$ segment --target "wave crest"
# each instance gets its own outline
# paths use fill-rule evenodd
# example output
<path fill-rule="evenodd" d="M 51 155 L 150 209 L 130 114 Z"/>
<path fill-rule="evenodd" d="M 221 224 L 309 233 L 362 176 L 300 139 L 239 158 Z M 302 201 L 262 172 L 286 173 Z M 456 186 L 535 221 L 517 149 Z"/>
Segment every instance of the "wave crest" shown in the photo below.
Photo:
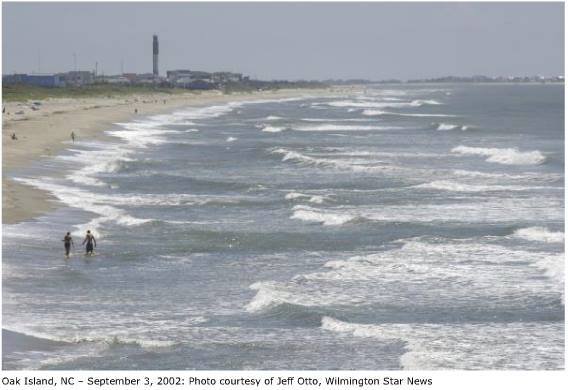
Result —
<path fill-rule="evenodd" d="M 287 128 L 282 127 L 272 126 L 264 126 L 261 131 L 266 132 L 272 133 L 276 133 L 284 131 Z"/>
<path fill-rule="evenodd" d="M 468 130 L 468 126 L 464 125 L 458 125 L 447 123 L 437 123 L 439 124 L 434 124 L 436 128 L 436 130 L 441 131 L 461 130 L 464 131 Z"/>
<path fill-rule="evenodd" d="M 456 117 L 456 115 L 446 114 L 437 114 L 415 113 L 403 113 L 391 112 L 379 110 L 365 109 L 361 114 L 368 116 L 375 116 L 390 115 L 394 116 L 417 117 Z"/>
<path fill-rule="evenodd" d="M 542 164 L 546 161 L 546 157 L 539 151 L 522 152 L 515 148 L 492 148 L 470 147 L 461 145 L 452 149 L 453 154 L 454 153 L 465 155 L 478 155 L 487 157 L 486 161 L 508 165 L 538 165 Z"/>
<path fill-rule="evenodd" d="M 325 201 L 329 199 L 327 196 L 317 195 L 310 195 L 296 192 L 293 192 L 286 194 L 285 199 L 288 200 L 303 200 L 307 201 L 311 203 L 321 204 Z"/>
<path fill-rule="evenodd" d="M 564 242 L 565 236 L 564 232 L 555 232 L 551 231 L 544 227 L 539 227 L 535 226 L 535 227 L 524 228 L 516 230 L 513 235 L 514 237 L 523 239 L 531 241 L 537 241 L 549 243 L 560 243 Z"/>

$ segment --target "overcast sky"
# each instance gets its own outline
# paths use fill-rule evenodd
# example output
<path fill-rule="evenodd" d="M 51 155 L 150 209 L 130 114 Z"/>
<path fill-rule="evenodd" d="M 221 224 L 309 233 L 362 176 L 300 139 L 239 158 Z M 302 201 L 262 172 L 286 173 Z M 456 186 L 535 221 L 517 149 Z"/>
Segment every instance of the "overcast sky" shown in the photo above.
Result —
<path fill-rule="evenodd" d="M 121 72 L 121 61 L 125 72 L 152 72 L 152 34 L 158 34 L 160 45 L 160 73 L 173 69 L 241 72 L 264 79 L 283 78 L 289 79 L 364 78 L 372 79 L 436 77 L 446 75 L 559 75 L 564 73 L 564 3 L 338 3 L 113 3 L 3 3 L 3 73 L 24 72 L 59 72 L 73 69 L 73 53 L 76 53 L 77 67 L 82 70 L 94 70 L 96 60 L 106 75 Z"/>

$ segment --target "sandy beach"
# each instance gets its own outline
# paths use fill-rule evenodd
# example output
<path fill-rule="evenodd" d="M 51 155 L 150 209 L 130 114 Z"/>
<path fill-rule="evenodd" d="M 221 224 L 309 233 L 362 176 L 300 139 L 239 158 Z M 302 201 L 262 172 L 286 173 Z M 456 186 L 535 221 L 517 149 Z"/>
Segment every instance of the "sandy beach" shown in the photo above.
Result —
<path fill-rule="evenodd" d="M 3 169 L 2 184 L 2 224 L 13 224 L 34 218 L 56 207 L 56 201 L 46 193 L 34 188 L 13 181 L 9 177 L 14 170 L 29 167 L 33 161 L 54 156 L 63 148 L 68 147 L 71 140 L 70 136 L 73 131 L 78 140 L 90 139 L 95 140 L 105 137 L 104 131 L 109 129 L 114 123 L 140 116 L 153 115 L 173 111 L 182 107 L 220 103 L 231 101 L 292 97 L 296 96 L 329 94 L 332 90 L 289 89 L 291 90 L 265 91 L 250 93 L 238 93 L 225 95 L 218 91 L 208 91 L 175 95 L 158 94 L 152 95 L 133 95 L 122 97 L 74 99 L 47 99 L 34 104 L 36 101 L 4 103 L 5 111 L 2 120 L 2 165 Z M 11 138 L 12 134 L 16 134 L 16 141 Z"/>

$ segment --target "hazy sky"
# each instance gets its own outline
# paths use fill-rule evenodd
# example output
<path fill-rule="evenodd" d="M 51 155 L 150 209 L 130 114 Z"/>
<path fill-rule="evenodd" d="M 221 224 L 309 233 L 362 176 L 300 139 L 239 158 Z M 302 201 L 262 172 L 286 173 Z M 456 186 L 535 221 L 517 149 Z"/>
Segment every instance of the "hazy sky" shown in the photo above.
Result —
<path fill-rule="evenodd" d="M 152 34 L 158 34 L 160 43 L 160 74 L 169 69 L 220 70 L 236 71 L 262 78 L 314 79 L 337 78 L 401 79 L 455 75 L 523 75 L 527 74 L 558 75 L 564 73 L 564 3 L 249 3 L 3 3 L 3 73 L 22 72 L 52 72 L 73 70 L 73 52 L 79 69 L 94 70 L 96 60 L 105 74 L 120 73 L 122 60 L 125 72 L 152 72 Z"/>

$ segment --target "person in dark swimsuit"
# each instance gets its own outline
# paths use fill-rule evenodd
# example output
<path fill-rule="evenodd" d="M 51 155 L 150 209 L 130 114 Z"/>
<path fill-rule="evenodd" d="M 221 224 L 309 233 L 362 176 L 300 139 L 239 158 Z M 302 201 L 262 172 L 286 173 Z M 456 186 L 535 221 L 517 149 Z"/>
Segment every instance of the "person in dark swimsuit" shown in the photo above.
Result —
<path fill-rule="evenodd" d="M 94 249 L 96 246 L 96 240 L 93 234 L 88 230 L 85 238 L 82 244 L 82 245 L 86 245 L 84 244 L 87 243 L 86 248 L 86 255 L 92 256 L 93 254 Z"/>
<path fill-rule="evenodd" d="M 68 233 L 65 235 L 63 240 L 65 249 L 65 254 L 66 258 L 69 258 L 70 254 L 70 249 L 73 244 L 73 248 L 74 248 L 74 244 L 71 234 L 70 236 L 70 232 L 66 232 Z"/>

